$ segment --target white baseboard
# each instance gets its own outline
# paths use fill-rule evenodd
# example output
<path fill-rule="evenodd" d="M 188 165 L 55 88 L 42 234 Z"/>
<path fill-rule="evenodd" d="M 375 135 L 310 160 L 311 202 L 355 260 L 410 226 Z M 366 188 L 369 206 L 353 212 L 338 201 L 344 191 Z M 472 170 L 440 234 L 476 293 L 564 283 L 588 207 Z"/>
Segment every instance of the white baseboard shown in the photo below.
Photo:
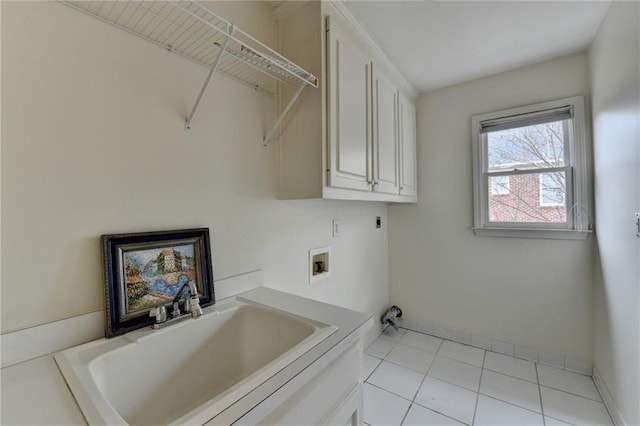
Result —
<path fill-rule="evenodd" d="M 363 336 L 362 340 L 363 344 L 363 348 L 366 348 L 381 334 L 385 327 L 380 323 L 374 320 L 374 324 L 368 332 Z"/>
<path fill-rule="evenodd" d="M 593 367 L 591 362 L 572 358 L 562 355 L 548 352 L 538 349 L 507 342 L 474 335 L 467 333 L 448 329 L 408 318 L 401 318 L 400 327 L 464 344 L 477 347 L 494 352 L 512 356 L 571 371 L 590 376 L 593 374 Z"/>
<path fill-rule="evenodd" d="M 45 355 L 53 353 L 103 337 L 105 328 L 105 315 L 104 310 L 98 311 L 0 335 L 0 368 L 2 368 Z M 263 274 L 262 269 L 214 281 L 214 288 L 216 300 L 221 300 L 263 286 Z"/>
<path fill-rule="evenodd" d="M 603 399 L 603 401 L 613 421 L 615 426 L 626 426 L 627 424 L 618 409 L 614 399 L 609 390 L 596 365 L 593 365 L 593 377 L 595 384 Z"/>

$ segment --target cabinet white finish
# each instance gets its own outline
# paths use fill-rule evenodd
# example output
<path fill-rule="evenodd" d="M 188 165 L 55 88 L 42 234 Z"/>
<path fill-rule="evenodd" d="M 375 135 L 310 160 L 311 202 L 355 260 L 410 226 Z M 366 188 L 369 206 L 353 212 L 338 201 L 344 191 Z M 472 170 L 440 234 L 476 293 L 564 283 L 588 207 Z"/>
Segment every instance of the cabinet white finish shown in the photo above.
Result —
<path fill-rule="evenodd" d="M 251 424 L 265 425 L 342 424 L 362 424 L 362 405 L 363 395 L 360 371 L 362 349 L 359 344 L 355 344 L 318 373 L 288 398 L 274 408 L 269 415 L 255 422 L 251 412 L 240 420 L 239 424 L 246 424 L 249 419 Z M 270 405 L 275 403 L 267 399 L 262 404 Z M 255 411 L 260 413 L 260 406 Z"/>
<path fill-rule="evenodd" d="M 333 187 L 370 191 L 372 182 L 370 162 L 371 132 L 371 59 L 367 52 L 353 37 L 349 32 L 327 17 L 327 53 L 329 118 L 328 122 L 329 134 L 329 173 L 327 184 Z"/>
<path fill-rule="evenodd" d="M 280 180 L 279 197 L 283 199 L 314 198 L 365 200 L 391 202 L 417 202 L 415 179 L 415 155 L 411 162 L 411 147 L 407 143 L 402 157 L 401 137 L 400 94 L 411 107 L 415 92 L 384 55 L 362 31 L 341 4 L 330 2 L 303 2 L 279 17 L 280 35 L 280 51 L 319 76 L 319 90 L 305 92 L 296 107 L 296 111 L 291 120 L 282 126 L 280 138 Z M 289 97 L 291 89 L 282 87 L 282 97 Z M 400 187 L 404 174 L 407 190 L 401 191 Z M 404 163 L 411 164 L 412 170 L 403 171 Z M 415 129 L 413 129 L 413 147 L 415 153 Z M 405 129 L 403 134 L 409 134 L 409 129 Z"/>
<path fill-rule="evenodd" d="M 350 395 L 345 399 L 343 403 L 326 422 L 327 425 L 350 426 L 359 426 L 364 424 L 364 419 L 363 396 L 362 386 L 357 387 L 359 388 L 354 389 Z"/>
<path fill-rule="evenodd" d="M 400 195 L 417 196 L 417 166 L 416 143 L 416 113 L 414 105 L 408 100 L 404 96 L 400 95 L 399 104 L 400 138 L 400 155 L 401 159 L 400 176 Z"/>
<path fill-rule="evenodd" d="M 382 72 L 374 68 L 373 73 L 373 125 L 374 133 L 372 155 L 374 180 L 373 191 L 390 194 L 399 194 L 398 175 L 398 154 L 399 150 L 398 143 L 398 90 L 392 81 Z"/>

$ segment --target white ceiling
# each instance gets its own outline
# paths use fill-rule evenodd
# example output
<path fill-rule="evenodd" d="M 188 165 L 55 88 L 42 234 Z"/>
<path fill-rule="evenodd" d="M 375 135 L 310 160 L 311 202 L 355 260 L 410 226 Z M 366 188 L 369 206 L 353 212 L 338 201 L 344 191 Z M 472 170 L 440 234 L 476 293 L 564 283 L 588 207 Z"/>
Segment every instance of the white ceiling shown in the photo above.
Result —
<path fill-rule="evenodd" d="M 609 6 L 609 1 L 396 1 L 344 1 L 345 5 L 410 82 L 420 92 L 434 89 L 513 69 L 583 50 L 589 46 Z"/>

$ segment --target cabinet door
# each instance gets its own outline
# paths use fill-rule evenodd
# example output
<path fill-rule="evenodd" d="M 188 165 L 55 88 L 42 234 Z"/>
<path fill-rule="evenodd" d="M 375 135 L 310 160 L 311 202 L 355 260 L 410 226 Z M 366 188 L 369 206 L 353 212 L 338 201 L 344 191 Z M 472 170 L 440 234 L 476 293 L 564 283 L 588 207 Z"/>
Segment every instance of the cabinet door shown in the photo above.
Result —
<path fill-rule="evenodd" d="M 400 195 L 417 196 L 416 136 L 416 114 L 414 105 L 408 100 L 404 96 L 400 95 L 399 100 L 400 141 Z"/>
<path fill-rule="evenodd" d="M 348 348 L 327 366 L 314 376 L 307 378 L 305 383 L 290 394 L 284 390 L 287 386 L 281 388 L 288 397 L 282 399 L 274 394 L 259 404 L 270 412 L 261 419 L 252 418 L 251 414 L 256 408 L 236 424 L 265 426 L 278 425 L 296 425 L 349 424 L 355 420 L 357 425 L 359 420 L 362 416 L 362 386 L 360 377 L 362 354 L 361 346 L 357 343 Z"/>
<path fill-rule="evenodd" d="M 373 147 L 373 161 L 374 191 L 391 194 L 398 194 L 399 190 L 398 179 L 398 92 L 395 85 L 385 75 L 374 68 L 373 73 L 373 96 L 374 100 L 373 135 L 374 140 Z"/>
<path fill-rule="evenodd" d="M 349 31 L 337 24 L 334 19 L 327 18 L 327 36 L 328 132 L 328 186 L 370 191 L 372 182 L 370 145 L 371 147 L 371 60 L 367 52 Z"/>
<path fill-rule="evenodd" d="M 358 385 L 358 387 L 353 390 L 349 396 L 345 398 L 341 406 L 323 423 L 324 425 L 339 426 L 362 426 L 364 423 L 363 396 L 364 398 L 362 385 Z"/>

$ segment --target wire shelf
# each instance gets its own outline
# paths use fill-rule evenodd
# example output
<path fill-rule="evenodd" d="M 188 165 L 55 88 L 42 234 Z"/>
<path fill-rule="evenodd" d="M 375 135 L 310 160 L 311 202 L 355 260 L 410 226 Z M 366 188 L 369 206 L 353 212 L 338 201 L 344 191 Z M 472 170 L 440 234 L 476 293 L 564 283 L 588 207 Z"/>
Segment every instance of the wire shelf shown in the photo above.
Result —
<path fill-rule="evenodd" d="M 277 92 L 278 82 L 293 87 L 303 84 L 317 87 L 317 78 L 237 27 L 211 11 L 194 0 L 147 1 L 121 0 L 104 1 L 100 0 L 60 0 L 61 2 L 160 46 L 233 79 L 237 80 L 262 93 L 273 95 Z M 224 45 L 224 52 L 220 55 L 220 50 Z"/>

